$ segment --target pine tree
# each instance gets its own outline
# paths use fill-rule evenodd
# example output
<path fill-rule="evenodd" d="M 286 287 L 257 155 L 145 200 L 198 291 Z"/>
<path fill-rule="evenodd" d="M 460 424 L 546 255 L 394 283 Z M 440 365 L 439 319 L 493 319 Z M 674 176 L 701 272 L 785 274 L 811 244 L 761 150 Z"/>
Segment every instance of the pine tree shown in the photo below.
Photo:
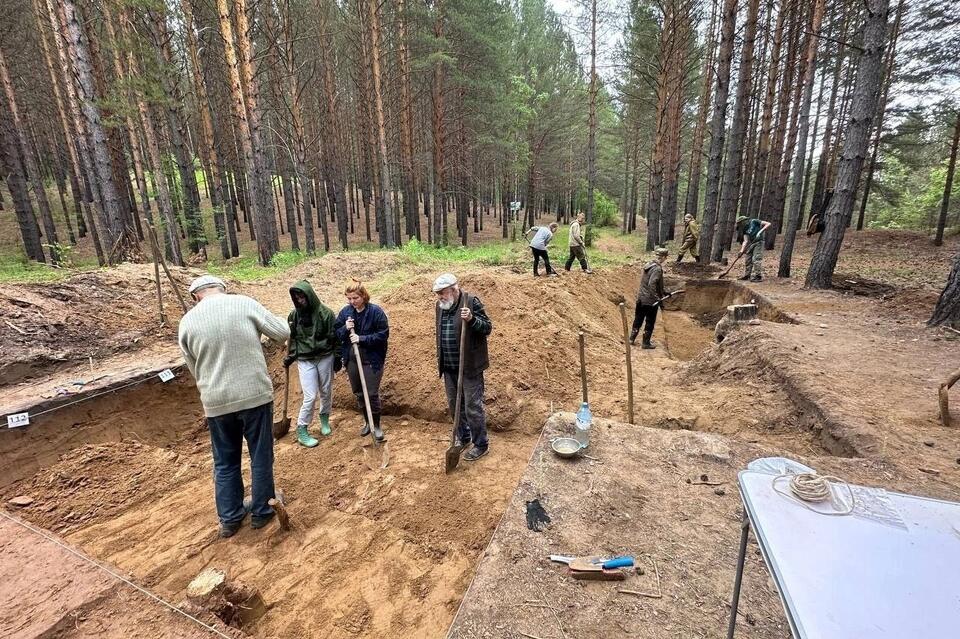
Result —
<path fill-rule="evenodd" d="M 825 227 L 812 258 L 806 279 L 806 286 L 812 288 L 830 288 L 845 231 L 852 213 L 854 201 L 874 119 L 877 113 L 878 93 L 877 89 L 882 79 L 883 55 L 888 36 L 889 0 L 873 0 L 865 2 L 867 17 L 864 29 L 863 49 L 858 66 L 856 82 L 853 92 L 850 118 L 839 163 L 835 192 L 825 215 Z"/>

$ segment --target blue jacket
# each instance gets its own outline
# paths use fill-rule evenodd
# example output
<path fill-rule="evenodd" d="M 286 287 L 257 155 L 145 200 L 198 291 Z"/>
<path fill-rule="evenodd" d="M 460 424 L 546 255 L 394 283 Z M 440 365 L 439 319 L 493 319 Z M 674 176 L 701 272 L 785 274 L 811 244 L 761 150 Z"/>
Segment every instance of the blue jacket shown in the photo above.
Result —
<path fill-rule="evenodd" d="M 359 345 L 362 360 L 374 370 L 381 370 L 384 366 L 387 350 L 389 333 L 388 318 L 382 308 L 374 304 L 368 303 L 363 312 L 359 313 L 350 305 L 345 306 L 339 313 L 335 322 L 335 331 L 342 345 L 342 358 L 345 366 L 353 358 L 353 349 L 349 339 L 349 332 L 345 326 L 346 319 L 353 318 L 355 325 L 355 331 L 360 337 Z"/>

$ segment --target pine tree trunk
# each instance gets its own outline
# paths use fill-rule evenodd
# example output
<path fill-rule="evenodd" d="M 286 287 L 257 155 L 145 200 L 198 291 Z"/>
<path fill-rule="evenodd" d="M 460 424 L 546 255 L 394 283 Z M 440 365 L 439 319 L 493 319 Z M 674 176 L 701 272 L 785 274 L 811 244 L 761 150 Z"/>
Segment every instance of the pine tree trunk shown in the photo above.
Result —
<path fill-rule="evenodd" d="M 170 43 L 171 37 L 168 32 L 164 15 L 159 11 L 149 11 L 159 40 L 161 44 L 156 53 L 163 85 L 168 98 L 165 111 L 168 137 L 180 178 L 182 197 L 183 215 L 191 253 L 205 253 L 206 241 L 200 211 L 200 196 L 195 171 L 193 157 L 186 143 L 186 134 L 183 111 L 184 97 L 180 88 L 178 75 L 175 77 L 173 55 Z"/>
<path fill-rule="evenodd" d="M 588 180 L 586 221 L 587 225 L 592 225 L 594 220 L 595 193 L 597 174 L 596 164 L 597 158 L 597 143 L 596 139 L 597 127 L 597 99 L 598 87 L 596 67 L 597 11 L 597 0 L 591 0 L 591 44 L 589 100 L 587 168 Z"/>
<path fill-rule="evenodd" d="M 100 238 L 104 246 L 110 246 L 107 256 L 109 263 L 117 263 L 132 247 L 132 239 L 124 225 L 124 214 L 120 200 L 121 196 L 114 178 L 109 143 L 104 129 L 98 104 L 99 100 L 94 89 L 94 82 L 90 58 L 82 26 L 77 15 L 74 0 L 59 0 L 60 17 L 80 93 L 78 100 L 83 116 L 85 127 L 89 135 L 92 167 L 103 204 L 101 223 L 99 228 Z"/>
<path fill-rule="evenodd" d="M 717 40 L 716 25 L 719 0 L 713 0 L 712 7 L 710 25 L 707 32 L 708 46 L 702 71 L 703 80 L 697 118 L 691 147 L 688 174 L 688 186 L 685 201 L 684 213 L 697 217 L 702 176 L 703 147 L 712 91 Z"/>
<path fill-rule="evenodd" d="M 382 245 L 388 248 L 396 247 L 394 211 L 390 195 L 391 189 L 389 158 L 386 136 L 386 127 L 383 102 L 382 80 L 380 64 L 381 38 L 380 12 L 378 6 L 378 0 L 366 0 L 368 12 L 370 38 L 371 64 L 370 70 L 372 79 L 373 104 L 376 119 L 377 149 L 379 164 L 379 182 L 378 186 L 383 212 L 383 224 L 379 229 Z"/>
<path fill-rule="evenodd" d="M 235 82 L 242 98 L 245 118 L 240 125 L 242 143 L 245 147 L 249 144 L 250 163 L 252 167 L 247 169 L 248 198 L 257 201 L 253 219 L 261 265 L 267 266 L 279 248 L 276 215 L 271 196 L 272 177 L 269 171 L 262 139 L 262 128 L 259 101 L 259 82 L 257 78 L 254 48 L 249 25 L 248 12 L 252 14 L 256 5 L 256 0 L 234 0 L 234 17 L 237 27 L 235 37 L 237 52 L 234 56 L 235 63 L 229 65 L 239 76 Z M 224 34 L 225 44 L 231 43 Z M 221 32 L 223 29 L 223 13 L 221 19 Z M 225 0 L 217 0 L 219 5 Z M 245 157 L 248 151 L 244 148 Z"/>
<path fill-rule="evenodd" d="M 352 218 L 348 205 L 341 143 L 338 133 L 340 122 L 336 83 L 333 38 L 329 25 L 329 0 L 317 0 L 316 5 L 320 31 L 318 49 L 323 76 L 322 81 L 324 99 L 322 106 L 324 140 L 323 159 L 324 180 L 333 198 L 333 212 L 335 216 L 340 244 L 343 250 L 348 249 L 348 223 Z"/>
<path fill-rule="evenodd" d="M 707 181 L 699 250 L 701 263 L 707 263 L 711 259 L 720 193 L 720 182 L 725 134 L 725 126 L 736 21 L 737 0 L 724 0 L 722 16 L 720 48 L 718 58 L 716 89 L 714 96 L 711 124 L 711 138 L 708 156 Z"/>
<path fill-rule="evenodd" d="M 2 84 L 7 118 L 16 143 L 19 148 L 19 154 L 22 158 L 27 177 L 30 183 L 40 211 L 46 243 L 50 253 L 51 264 L 58 265 L 61 261 L 57 231 L 53 221 L 52 214 L 33 146 L 29 144 L 24 134 L 24 124 L 20 116 L 17 100 L 2 49 L 0 49 L 0 84 Z"/>
<path fill-rule="evenodd" d="M 226 260 L 231 257 L 230 232 L 233 228 L 227 212 L 225 201 L 229 198 L 222 179 L 222 168 L 215 142 L 213 119 L 213 108 L 207 90 L 207 83 L 201 63 L 199 53 L 200 47 L 196 33 L 193 8 L 193 3 L 197 0 L 180 0 L 184 16 L 188 55 L 192 73 L 192 78 L 200 119 L 200 142 L 198 146 L 202 162 L 208 169 L 213 188 L 209 193 L 222 257 Z"/>
<path fill-rule="evenodd" d="M 70 178 L 78 226 L 77 230 L 81 238 L 87 234 L 83 216 L 87 203 L 80 190 L 79 183 L 82 173 L 74 144 L 74 134 L 69 122 L 58 75 L 55 70 L 53 58 L 42 25 L 47 21 L 45 11 L 40 5 L 40 0 L 33 0 L 33 6 L 38 20 L 39 36 L 44 56 L 45 64 L 53 91 L 60 125 L 64 138 L 64 143 L 70 162 Z M 69 222 L 69 213 L 65 208 L 64 215 Z"/>
<path fill-rule="evenodd" d="M 950 156 L 948 161 L 948 165 L 944 189 L 934 243 L 935 246 L 942 246 L 945 226 L 948 212 L 958 153 L 958 145 L 960 145 L 960 112 L 957 112 L 956 119 Z"/>
<path fill-rule="evenodd" d="M 433 192 L 433 237 L 435 246 L 443 246 L 447 245 L 446 226 L 446 208 L 444 204 L 444 172 L 443 163 L 444 139 L 443 120 L 444 116 L 443 93 L 444 70 L 442 61 L 437 60 L 433 66 L 433 79 L 431 87 L 432 107 L 432 139 L 433 145 L 432 162 L 433 166 L 431 191 Z M 436 0 L 434 7 L 435 12 L 433 34 L 437 44 L 442 43 L 444 38 L 443 27 L 443 0 Z"/>
<path fill-rule="evenodd" d="M 750 106 L 753 57 L 759 10 L 759 0 L 748 0 L 748 8 L 741 54 L 734 114 L 726 155 L 719 209 L 718 241 L 712 245 L 712 258 L 715 262 L 720 260 L 724 251 L 730 244 L 733 238 L 734 224 L 740 192 L 743 167 L 743 146 Z"/>
<path fill-rule="evenodd" d="M 401 154 L 403 173 L 402 179 L 404 191 L 404 206 L 406 214 L 408 239 L 415 237 L 420 240 L 421 236 L 417 194 L 417 176 L 415 172 L 413 158 L 414 154 L 413 133 L 413 100 L 411 86 L 411 66 L 407 30 L 407 17 L 405 5 L 406 0 L 395 0 L 397 19 L 397 37 L 400 92 L 400 120 Z"/>
<path fill-rule="evenodd" d="M 931 317 L 927 322 L 927 326 L 940 326 L 945 325 L 954 329 L 960 329 L 960 254 L 955 259 L 945 286 L 938 299 Z"/>
<path fill-rule="evenodd" d="M 806 286 L 812 288 L 830 288 L 845 231 L 851 216 L 859 180 L 870 139 L 872 124 L 877 115 L 878 91 L 882 78 L 884 49 L 886 45 L 889 13 L 889 0 L 865 0 L 867 19 L 864 28 L 863 49 L 858 66 L 856 82 L 852 97 L 850 118 L 838 167 L 836 189 L 825 216 L 825 227 L 812 258 L 806 279 Z"/>
<path fill-rule="evenodd" d="M 790 6 L 787 0 L 780 0 L 770 57 L 770 62 L 760 128 L 758 147 L 755 160 L 756 168 L 751 188 L 749 193 L 744 193 L 745 198 L 749 195 L 747 207 L 742 214 L 754 219 L 760 215 L 760 205 L 763 192 L 767 186 L 766 179 L 770 149 L 773 110 L 776 94 L 776 89 L 780 75 L 781 55 L 784 31 L 784 26 Z M 784 65 L 784 73 L 786 73 L 786 65 Z"/>
<path fill-rule="evenodd" d="M 836 107 L 839 90 L 842 84 L 841 77 L 843 66 L 844 54 L 852 10 L 850 5 L 854 0 L 843 0 L 842 5 L 837 5 L 839 10 L 843 12 L 834 65 L 832 76 L 831 94 L 829 100 L 820 156 L 817 165 L 817 169 L 812 198 L 811 211 L 819 211 L 825 195 L 826 184 L 828 184 L 827 172 L 832 152 L 831 142 L 832 143 L 836 118 Z"/>
<path fill-rule="evenodd" d="M 47 11 L 60 67 L 65 70 L 64 81 L 66 92 L 65 99 L 72 121 L 72 133 L 80 172 L 77 179 L 83 185 L 83 197 L 88 206 L 82 207 L 87 216 L 86 225 L 100 265 L 105 266 L 107 261 L 100 239 L 96 220 L 104 219 L 102 196 L 93 169 L 93 164 L 87 143 L 86 132 L 71 60 L 65 26 L 61 12 L 54 8 L 53 0 L 46 0 Z"/>
<path fill-rule="evenodd" d="M 0 172 L 5 173 L 5 178 L 13 203 L 19 229 L 27 258 L 41 263 L 45 261 L 39 229 L 31 203 L 19 151 L 16 136 L 13 130 L 13 124 L 7 116 L 0 119 Z"/>
<path fill-rule="evenodd" d="M 883 127 L 883 122 L 886 111 L 890 87 L 892 83 L 893 75 L 896 64 L 896 54 L 900 31 L 900 27 L 905 7 L 905 0 L 899 0 L 893 27 L 891 43 L 888 52 L 885 66 L 886 70 L 881 99 L 879 104 L 881 109 L 876 126 L 872 146 L 871 158 L 868 166 L 866 180 L 860 206 L 857 224 L 858 231 L 863 229 L 865 214 L 872 186 Z"/>
<path fill-rule="evenodd" d="M 774 231 L 765 237 L 765 248 L 769 250 L 773 249 L 776 236 L 782 229 L 782 225 L 786 196 L 794 154 L 798 136 L 799 110 L 798 106 L 801 102 L 803 85 L 801 81 L 791 77 L 791 85 L 793 86 L 791 102 L 794 106 L 791 110 L 786 143 L 779 171 L 779 175 L 774 185 L 774 194 L 771 202 L 772 210 L 768 217 Z M 806 17 L 801 9 L 797 15 L 797 27 L 796 32 L 798 56 L 800 47 L 799 43 L 800 25 L 806 25 Z M 802 57 L 797 72 L 798 78 L 802 78 L 805 72 L 806 58 Z"/>
<path fill-rule="evenodd" d="M 778 273 L 778 277 L 790 277 L 792 256 L 796 233 L 798 229 L 797 220 L 802 212 L 802 194 L 805 189 L 804 178 L 804 163 L 810 118 L 810 110 L 816 66 L 816 57 L 819 37 L 808 36 L 805 56 L 806 60 L 802 82 L 803 90 L 802 103 L 799 108 L 799 145 L 796 152 L 796 159 L 793 165 L 793 183 L 790 202 L 788 222 L 785 228 L 783 247 L 781 251 Z M 819 35 L 822 25 L 825 0 L 816 0 L 814 7 L 810 34 Z"/>

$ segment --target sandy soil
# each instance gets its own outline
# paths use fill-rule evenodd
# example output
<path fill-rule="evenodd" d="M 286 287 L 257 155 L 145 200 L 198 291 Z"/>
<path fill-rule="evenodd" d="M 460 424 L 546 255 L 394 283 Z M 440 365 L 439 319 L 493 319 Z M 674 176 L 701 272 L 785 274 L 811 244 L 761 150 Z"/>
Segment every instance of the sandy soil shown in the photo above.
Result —
<path fill-rule="evenodd" d="M 627 411 L 621 321 L 616 302 L 626 297 L 628 320 L 639 273 L 635 267 L 535 280 L 514 267 L 460 270 L 465 287 L 481 296 L 495 324 L 486 396 L 492 434 L 491 455 L 447 478 L 441 468 L 450 424 L 435 370 L 431 281 L 437 269 L 399 264 L 391 254 L 331 254 L 299 266 L 281 279 L 236 287 L 284 315 L 289 307 L 288 283 L 307 276 L 330 306 L 339 309 L 345 272 L 367 279 L 392 320 L 390 355 L 383 390 L 392 463 L 385 471 L 376 470 L 376 456 L 356 434 L 360 420 L 342 377 L 336 380 L 334 434 L 313 451 L 301 448 L 289 437 L 277 444 L 277 482 L 288 496 L 295 529 L 284 535 L 274 526 L 216 540 L 209 451 L 196 392 L 187 376 L 165 385 L 150 382 L 51 413 L 27 429 L 0 437 L 3 500 L 25 493 L 35 501 L 17 514 L 63 535 L 68 542 L 132 575 L 138 582 L 175 601 L 199 570 L 213 565 L 260 589 L 271 609 L 252 631 L 260 637 L 441 637 L 453 618 L 484 550 L 519 481 L 545 418 L 557 410 L 575 410 L 580 394 L 575 333 L 586 332 L 591 404 L 596 415 L 624 422 Z M 670 265 L 668 287 L 689 290 L 662 315 L 654 335 L 657 351 L 633 351 L 635 422 L 653 429 L 639 440 L 682 443 L 702 436 L 737 452 L 718 473 L 731 476 L 757 450 L 809 459 L 851 479 L 956 500 L 960 436 L 937 426 L 934 385 L 956 365 L 960 343 L 945 333 L 921 328 L 932 287 L 922 282 L 904 294 L 902 285 L 883 279 L 898 295 L 868 283 L 845 293 L 802 292 L 797 282 L 767 281 L 752 287 L 684 281 L 697 267 Z M 703 582 L 693 580 L 694 569 L 733 565 L 725 549 L 736 544 L 735 491 L 723 496 L 664 492 L 671 477 L 652 477 L 663 459 L 653 453 L 637 458 L 649 467 L 642 523 L 618 521 L 596 486 L 584 501 L 583 481 L 558 478 L 551 494 L 579 500 L 611 531 L 641 539 L 664 539 L 677 529 L 676 513 L 698 513 L 717 524 L 704 535 L 691 533 L 669 548 L 683 570 L 671 575 L 672 596 L 658 601 L 656 617 L 640 602 L 637 620 L 655 620 L 666 630 L 648 636 L 717 636 L 731 573 L 716 572 Z M 711 345 L 712 325 L 724 304 L 758 300 L 764 322 L 735 331 L 719 346 Z M 782 613 L 769 592 L 750 603 L 744 636 L 782 636 Z M 487 622 L 508 628 L 518 614 L 483 595 Z M 635 462 L 610 453 L 603 468 L 630 469 Z M 278 388 L 283 376 L 277 349 L 270 351 L 271 372 Z M 131 304 L 129 324 L 140 326 L 151 310 Z M 299 387 L 293 381 L 290 412 L 299 405 Z M 611 636 L 604 625 L 581 636 Z M 871 279 L 850 270 L 845 278 L 859 283 Z M 689 616 L 690 605 L 704 607 L 703 617 Z"/>

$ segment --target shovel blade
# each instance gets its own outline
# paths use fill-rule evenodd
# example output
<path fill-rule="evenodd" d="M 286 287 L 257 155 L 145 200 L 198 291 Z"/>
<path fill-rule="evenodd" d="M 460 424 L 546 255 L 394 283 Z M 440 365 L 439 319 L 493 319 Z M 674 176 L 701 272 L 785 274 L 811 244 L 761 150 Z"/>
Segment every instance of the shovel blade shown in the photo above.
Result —
<path fill-rule="evenodd" d="M 287 417 L 279 421 L 273 423 L 272 431 L 274 439 L 279 439 L 289 432 L 291 424 L 291 418 Z"/>
<path fill-rule="evenodd" d="M 461 458 L 462 451 L 464 450 L 465 446 L 461 445 L 453 445 L 447 449 L 445 456 L 445 473 L 448 474 L 452 472 L 458 465 Z"/>

